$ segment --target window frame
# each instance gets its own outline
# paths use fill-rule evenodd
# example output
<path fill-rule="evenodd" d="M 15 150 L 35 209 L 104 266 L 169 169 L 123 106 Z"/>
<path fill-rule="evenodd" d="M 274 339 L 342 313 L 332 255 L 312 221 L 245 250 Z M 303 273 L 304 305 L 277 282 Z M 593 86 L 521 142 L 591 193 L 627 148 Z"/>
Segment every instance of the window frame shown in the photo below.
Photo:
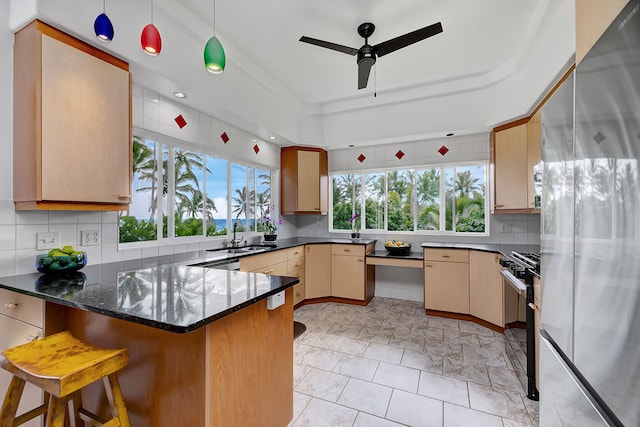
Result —
<path fill-rule="evenodd" d="M 232 165 L 236 164 L 247 168 L 247 184 L 250 169 L 254 169 L 253 178 L 253 185 L 257 185 L 257 170 L 270 171 L 270 205 L 276 206 L 274 215 L 279 216 L 278 186 L 274 184 L 279 177 L 277 168 L 269 165 L 252 162 L 232 156 L 225 155 L 224 157 L 214 149 L 201 145 L 180 140 L 173 137 L 134 127 L 132 135 L 145 141 L 150 140 L 157 144 L 156 155 L 157 164 L 156 175 L 157 182 L 162 183 L 163 175 L 162 161 L 164 153 L 164 147 L 167 147 L 170 161 L 167 162 L 167 180 L 168 190 L 166 198 L 173 205 L 168 207 L 167 218 L 168 237 L 163 237 L 163 223 L 162 219 L 164 215 L 163 197 L 156 197 L 156 223 L 157 229 L 156 240 L 152 240 L 132 242 L 120 242 L 119 236 L 120 224 L 120 216 L 127 211 L 120 211 L 116 222 L 117 230 L 117 250 L 129 250 L 144 249 L 165 246 L 174 246 L 187 245 L 226 240 L 232 236 L 233 215 L 232 210 L 232 184 L 231 180 L 232 170 Z M 227 164 L 226 176 L 227 206 L 226 215 L 227 219 L 226 234 L 207 236 L 205 226 L 201 235 L 185 236 L 176 236 L 173 215 L 175 211 L 175 158 L 174 154 L 176 149 L 193 152 L 202 155 L 206 163 L 206 156 L 226 160 Z M 203 170 L 203 184 L 200 190 L 203 194 L 203 198 L 207 196 L 206 185 L 206 171 Z M 246 237 L 252 238 L 264 234 L 257 231 L 242 231 Z M 255 223 L 260 219 L 256 215 Z"/>
<path fill-rule="evenodd" d="M 362 216 L 366 211 L 366 183 L 365 175 L 370 174 L 384 174 L 384 217 L 383 221 L 384 229 L 366 229 L 366 219 L 362 220 L 360 232 L 370 234 L 395 235 L 399 234 L 404 235 L 413 234 L 439 236 L 454 236 L 481 237 L 490 235 L 490 200 L 491 196 L 490 185 L 491 179 L 490 175 L 491 167 L 489 160 L 481 161 L 466 161 L 431 164 L 410 165 L 397 167 L 359 169 L 355 170 L 333 171 L 329 173 L 330 190 L 329 195 L 328 225 L 330 233 L 350 234 L 352 230 L 335 229 L 333 214 L 334 203 L 333 196 L 333 175 L 359 175 L 361 191 L 360 212 L 356 212 Z M 451 230 L 443 230 L 446 226 L 446 210 L 445 201 L 446 181 L 445 170 L 453 168 L 455 177 L 457 168 L 471 167 L 469 166 L 484 166 L 484 172 L 484 208 L 485 228 L 483 232 L 466 232 Z M 414 230 L 408 231 L 388 231 L 388 216 L 389 212 L 388 205 L 388 175 L 389 171 L 413 171 L 413 178 L 411 196 L 412 213 L 414 226 Z M 427 169 L 440 169 L 440 175 L 440 230 L 424 230 L 418 229 L 418 208 L 416 182 L 417 171 Z"/>

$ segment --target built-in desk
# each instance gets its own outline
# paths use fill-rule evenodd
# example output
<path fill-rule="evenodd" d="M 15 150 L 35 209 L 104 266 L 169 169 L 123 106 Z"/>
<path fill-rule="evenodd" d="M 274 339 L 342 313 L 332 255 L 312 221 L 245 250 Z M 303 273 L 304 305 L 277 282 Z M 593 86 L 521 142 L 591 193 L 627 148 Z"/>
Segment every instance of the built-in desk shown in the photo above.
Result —
<path fill-rule="evenodd" d="M 424 262 L 423 251 L 417 252 L 410 252 L 406 255 L 393 255 L 385 250 L 377 250 L 366 254 L 366 264 L 370 265 L 393 266 L 397 267 L 424 268 Z"/>

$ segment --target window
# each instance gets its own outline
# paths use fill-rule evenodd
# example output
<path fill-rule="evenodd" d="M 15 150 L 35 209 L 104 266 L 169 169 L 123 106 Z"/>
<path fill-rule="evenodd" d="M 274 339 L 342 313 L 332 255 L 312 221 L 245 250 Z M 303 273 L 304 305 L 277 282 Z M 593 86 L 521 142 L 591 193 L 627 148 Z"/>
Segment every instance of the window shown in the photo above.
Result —
<path fill-rule="evenodd" d="M 188 239 L 221 236 L 226 236 L 233 222 L 239 221 L 240 231 L 258 231 L 256 212 L 261 214 L 271 203 L 271 171 L 234 163 L 203 152 L 135 136 L 133 140 L 133 195 L 129 210 L 120 216 L 119 227 L 119 243 L 157 241 L 165 239 Z"/>
<path fill-rule="evenodd" d="M 487 168 L 486 164 L 473 164 L 456 166 L 438 166 L 410 169 L 394 169 L 361 173 L 340 173 L 332 174 L 332 217 L 331 222 L 333 231 L 351 230 L 349 219 L 355 214 L 359 214 L 363 231 L 385 231 L 399 233 L 407 232 L 436 233 L 486 233 L 486 196 Z"/>

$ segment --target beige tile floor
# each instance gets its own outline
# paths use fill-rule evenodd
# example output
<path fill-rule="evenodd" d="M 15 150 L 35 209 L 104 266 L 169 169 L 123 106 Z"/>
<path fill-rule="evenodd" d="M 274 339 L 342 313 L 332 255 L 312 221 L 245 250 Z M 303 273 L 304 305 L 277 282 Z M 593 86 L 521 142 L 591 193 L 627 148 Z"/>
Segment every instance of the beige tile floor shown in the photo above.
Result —
<path fill-rule="evenodd" d="M 507 341 L 505 336 L 471 322 L 427 316 L 421 303 L 377 297 L 366 307 L 329 303 L 302 306 L 295 311 L 295 320 L 304 323 L 308 329 L 294 341 L 294 417 L 289 426 L 354 426 L 513 427 L 538 426 L 538 404 L 527 398 L 506 351 Z"/>

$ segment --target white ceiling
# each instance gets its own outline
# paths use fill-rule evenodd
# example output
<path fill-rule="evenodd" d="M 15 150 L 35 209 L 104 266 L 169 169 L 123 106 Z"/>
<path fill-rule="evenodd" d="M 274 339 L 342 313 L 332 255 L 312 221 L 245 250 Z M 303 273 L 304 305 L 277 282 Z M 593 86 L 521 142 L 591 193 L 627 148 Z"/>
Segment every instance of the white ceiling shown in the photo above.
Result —
<path fill-rule="evenodd" d="M 572 60 L 574 49 L 573 0 L 350 0 L 270 0 L 216 0 L 216 33 L 225 48 L 228 63 L 223 75 L 207 74 L 202 57 L 204 45 L 213 32 L 213 0 L 154 0 L 154 22 L 162 35 L 163 47 L 159 57 L 146 56 L 140 49 L 140 31 L 151 19 L 151 0 L 106 0 L 106 11 L 116 30 L 111 44 L 99 43 L 93 35 L 93 20 L 102 10 L 101 0 L 11 0 L 10 30 L 14 30 L 36 16 L 130 62 L 135 82 L 168 97 L 175 90 L 187 92 L 188 98 L 181 102 L 246 130 L 261 138 L 276 134 L 279 143 L 321 145 L 330 149 L 431 138 L 453 132 L 460 134 L 486 131 L 497 124 L 528 113 L 545 89 L 557 79 Z M 297 41 L 303 35 L 357 48 L 365 42 L 355 31 L 362 22 L 373 22 L 377 28 L 368 42 L 372 45 L 440 21 L 445 32 L 378 59 L 366 89 L 357 90 L 357 66 L 355 57 Z"/>

